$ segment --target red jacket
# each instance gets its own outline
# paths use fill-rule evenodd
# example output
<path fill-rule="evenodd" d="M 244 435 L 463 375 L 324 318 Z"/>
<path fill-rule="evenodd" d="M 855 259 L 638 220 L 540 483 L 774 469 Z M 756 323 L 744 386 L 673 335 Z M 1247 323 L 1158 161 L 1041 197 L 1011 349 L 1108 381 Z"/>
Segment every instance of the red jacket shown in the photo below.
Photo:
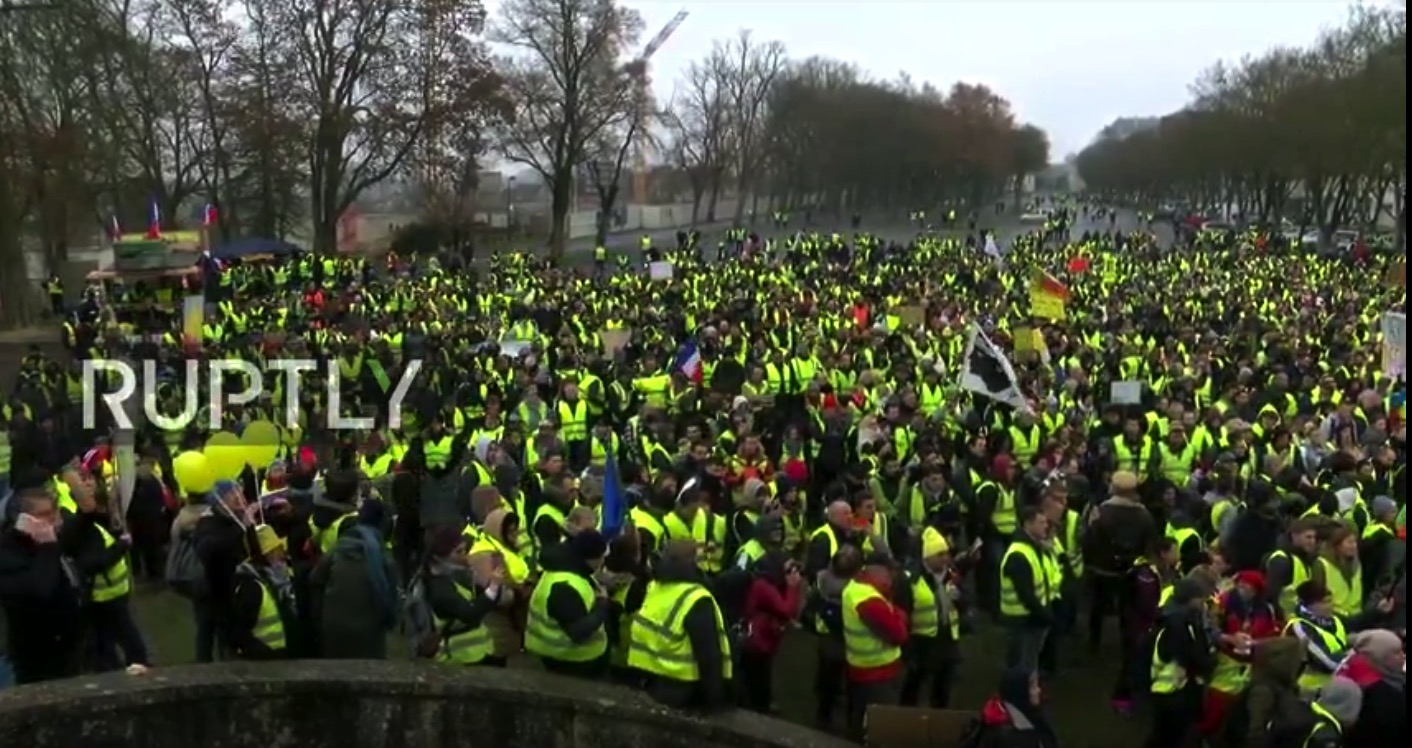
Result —
<path fill-rule="evenodd" d="M 906 643 L 909 635 L 909 621 L 904 611 L 885 598 L 870 598 L 857 606 L 856 612 L 863 623 L 876 635 L 891 645 L 899 647 Z M 897 676 L 902 670 L 902 660 L 900 658 L 890 664 L 874 668 L 859 668 L 848 665 L 848 676 L 851 681 L 861 683 L 875 683 L 887 681 Z M 860 579 L 859 582 L 870 583 Z"/>
<path fill-rule="evenodd" d="M 783 593 L 775 583 L 762 578 L 755 578 L 748 590 L 743 612 L 743 619 L 748 625 L 749 636 L 746 641 L 746 648 L 752 653 L 771 655 L 778 651 L 790 622 L 797 616 L 801 608 L 802 596 L 799 588 L 787 586 Z"/>

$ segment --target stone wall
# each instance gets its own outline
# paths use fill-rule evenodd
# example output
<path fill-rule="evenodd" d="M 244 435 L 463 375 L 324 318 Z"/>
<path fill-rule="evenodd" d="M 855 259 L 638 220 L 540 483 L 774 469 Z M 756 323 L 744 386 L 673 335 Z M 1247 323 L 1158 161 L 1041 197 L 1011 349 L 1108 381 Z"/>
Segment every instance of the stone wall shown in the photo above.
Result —
<path fill-rule="evenodd" d="M 416 662 L 309 661 L 284 663 L 200 665 L 157 669 L 142 677 L 112 674 L 7 690 L 0 697 L 0 746 L 19 748 L 561 748 L 841 748 L 848 745 L 831 736 L 753 714 L 733 711 L 706 719 L 660 707 L 641 693 L 602 684 L 576 681 L 529 670 L 462 669 Z"/>

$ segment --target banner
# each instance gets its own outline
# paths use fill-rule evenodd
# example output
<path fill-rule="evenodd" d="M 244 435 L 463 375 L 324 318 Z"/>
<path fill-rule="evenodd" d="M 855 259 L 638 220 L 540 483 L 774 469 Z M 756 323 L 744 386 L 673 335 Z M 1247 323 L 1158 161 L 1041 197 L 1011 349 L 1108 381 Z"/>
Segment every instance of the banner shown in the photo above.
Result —
<path fill-rule="evenodd" d="M 1029 283 L 1030 313 L 1032 317 L 1054 321 L 1063 321 L 1066 317 L 1066 306 L 1070 291 L 1063 283 L 1045 271 L 1036 269 L 1032 275 Z"/>
<path fill-rule="evenodd" d="M 1387 312 L 1382 315 L 1381 327 L 1382 331 L 1382 359 L 1381 368 L 1384 373 L 1395 380 L 1406 380 L 1407 357 L 1405 334 L 1406 317 L 1404 313 Z"/>

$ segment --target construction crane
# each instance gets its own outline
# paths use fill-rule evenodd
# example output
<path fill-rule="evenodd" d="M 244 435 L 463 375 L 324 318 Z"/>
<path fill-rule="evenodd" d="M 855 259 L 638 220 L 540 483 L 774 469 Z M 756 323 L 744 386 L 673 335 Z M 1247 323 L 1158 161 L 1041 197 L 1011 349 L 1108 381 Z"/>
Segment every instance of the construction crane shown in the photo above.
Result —
<path fill-rule="evenodd" d="M 648 72 L 648 61 L 682 24 L 689 14 L 687 10 L 681 10 L 645 45 L 639 56 L 625 66 L 626 72 L 631 76 L 636 87 L 635 95 L 636 119 L 633 168 L 634 172 L 634 203 L 645 204 L 648 199 L 647 154 L 648 129 L 653 98 L 651 94 Z"/>

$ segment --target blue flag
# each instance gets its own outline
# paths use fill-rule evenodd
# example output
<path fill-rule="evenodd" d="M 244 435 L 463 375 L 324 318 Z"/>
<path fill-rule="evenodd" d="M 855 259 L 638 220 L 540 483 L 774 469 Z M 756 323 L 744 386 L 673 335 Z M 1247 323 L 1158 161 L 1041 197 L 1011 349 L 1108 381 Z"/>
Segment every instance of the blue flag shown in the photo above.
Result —
<path fill-rule="evenodd" d="M 605 462 L 601 523 L 601 533 L 605 538 L 610 540 L 616 537 L 625 525 L 628 507 L 619 476 L 615 455 L 611 453 L 611 445 L 606 445 L 608 453 Z"/>

